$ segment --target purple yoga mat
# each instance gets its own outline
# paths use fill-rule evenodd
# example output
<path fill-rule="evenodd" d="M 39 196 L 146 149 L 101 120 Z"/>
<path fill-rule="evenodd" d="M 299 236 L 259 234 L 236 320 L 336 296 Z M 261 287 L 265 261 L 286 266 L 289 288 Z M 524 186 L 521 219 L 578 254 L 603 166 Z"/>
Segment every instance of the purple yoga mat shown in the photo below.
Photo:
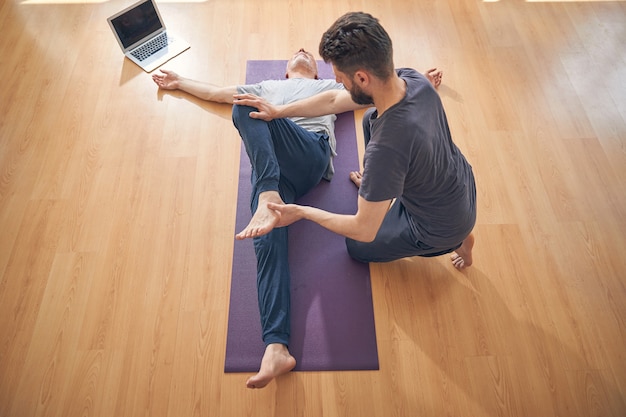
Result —
<path fill-rule="evenodd" d="M 291 335 L 289 348 L 297 363 L 295 370 L 308 371 L 333 370 L 379 370 L 369 270 L 369 266 L 352 260 L 347 253 L 344 238 L 310 222 L 302 221 L 289 226 L 289 260 L 291 275 Z M 243 241 L 235 241 L 225 364 L 225 372 L 257 372 L 265 348 L 262 341 L 256 287 L 256 262 L 252 241 L 248 239 Z M 349 179 L 349 172 L 359 168 L 354 119 L 351 111 L 340 115 L 336 121 L 337 155 L 335 159 L 335 176 L 331 182 L 323 181 L 297 203 L 311 205 L 337 213 L 352 214 L 356 212 L 357 190 Z M 236 225 L 236 231 L 242 230 L 250 220 L 250 163 L 242 145 Z M 248 61 L 246 83 L 251 84 L 265 79 L 283 79 L 287 61 Z M 334 78 L 330 66 L 320 62 L 320 78 Z"/>

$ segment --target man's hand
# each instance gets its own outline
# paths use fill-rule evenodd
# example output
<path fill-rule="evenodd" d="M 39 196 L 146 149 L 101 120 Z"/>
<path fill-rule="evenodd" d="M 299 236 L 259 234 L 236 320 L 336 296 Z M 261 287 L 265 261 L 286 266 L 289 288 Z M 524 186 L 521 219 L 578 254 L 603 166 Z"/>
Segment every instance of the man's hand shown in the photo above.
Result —
<path fill-rule="evenodd" d="M 263 98 L 252 94 L 235 94 L 233 104 L 241 105 L 256 108 L 257 112 L 250 112 L 249 114 L 251 118 L 260 119 L 268 122 L 277 118 L 278 111 L 276 106 L 270 103 Z"/>
<path fill-rule="evenodd" d="M 268 203 L 267 206 L 269 209 L 274 211 L 279 214 L 279 219 L 277 225 L 274 227 L 283 227 L 288 226 L 297 221 L 301 220 L 304 216 L 303 207 L 295 204 L 284 204 Z"/>
<path fill-rule="evenodd" d="M 155 73 L 152 76 L 153 81 L 157 84 L 159 88 L 167 90 L 175 90 L 179 88 L 179 75 L 172 71 L 165 70 L 161 69 L 162 74 Z"/>

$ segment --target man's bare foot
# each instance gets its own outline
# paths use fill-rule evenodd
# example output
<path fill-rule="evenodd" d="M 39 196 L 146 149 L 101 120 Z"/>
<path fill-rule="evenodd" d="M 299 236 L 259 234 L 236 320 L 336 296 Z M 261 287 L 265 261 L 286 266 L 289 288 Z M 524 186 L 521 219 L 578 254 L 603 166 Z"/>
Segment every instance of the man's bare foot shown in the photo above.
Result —
<path fill-rule="evenodd" d="M 362 176 L 361 172 L 356 171 L 352 171 L 351 173 L 350 171 L 350 180 L 358 187 L 356 188 L 360 188 L 361 184 Z"/>
<path fill-rule="evenodd" d="M 244 229 L 234 237 L 239 240 L 261 236 L 267 234 L 275 227 L 279 220 L 279 216 L 275 211 L 271 210 L 266 205 L 271 202 L 279 204 L 284 204 L 278 192 L 276 191 L 264 191 L 259 196 L 259 200 L 257 209 L 249 223 Z"/>
<path fill-rule="evenodd" d="M 442 78 L 443 74 L 442 70 L 436 68 L 432 68 L 427 71 L 426 72 L 426 76 L 433 86 L 433 87 L 438 88 L 442 81 Z"/>
<path fill-rule="evenodd" d="M 267 345 L 261 364 L 259 372 L 254 376 L 250 377 L 247 381 L 246 386 L 249 388 L 263 388 L 276 377 L 289 372 L 296 366 L 296 360 L 289 352 L 286 346 L 278 343 L 277 343 Z"/>
<path fill-rule="evenodd" d="M 451 256 L 452 263 L 458 270 L 471 266 L 473 261 L 472 256 L 472 249 L 474 245 L 474 237 L 471 232 L 470 235 L 464 240 L 462 244 Z"/>

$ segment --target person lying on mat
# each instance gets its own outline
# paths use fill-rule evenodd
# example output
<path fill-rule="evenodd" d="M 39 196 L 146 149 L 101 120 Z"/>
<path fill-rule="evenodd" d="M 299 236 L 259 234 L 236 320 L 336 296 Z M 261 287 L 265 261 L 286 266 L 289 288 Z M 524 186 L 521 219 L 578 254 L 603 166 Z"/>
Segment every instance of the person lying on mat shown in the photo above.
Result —
<path fill-rule="evenodd" d="M 301 219 L 311 220 L 336 233 L 345 236 L 348 252 L 355 259 L 364 262 L 385 262 L 412 256 L 435 256 L 450 253 L 453 265 L 459 269 L 472 265 L 473 231 L 476 219 L 476 189 L 472 168 L 452 140 L 443 105 L 428 79 L 412 69 L 394 69 L 392 41 L 377 19 L 367 13 L 355 12 L 340 17 L 324 34 L 318 50 L 325 62 L 331 62 L 337 81 L 345 85 L 345 90 L 334 90 L 294 103 L 275 106 L 260 98 L 249 95 L 237 95 L 235 103 L 256 107 L 259 111 L 251 113 L 251 117 L 268 120 L 290 116 L 312 117 L 322 114 L 334 114 L 372 104 L 376 106 L 365 113 L 363 123 L 366 144 L 362 174 L 354 171 L 350 178 L 359 188 L 357 211 L 355 215 L 340 215 L 315 208 L 273 201 L 267 207 L 274 212 L 267 225 L 247 229 L 238 236 L 245 238 L 258 236 L 275 227 L 285 226 Z"/>
<path fill-rule="evenodd" d="M 249 224 L 236 238 L 242 238 L 252 228 L 261 228 L 265 224 L 276 224 L 276 212 L 267 209 L 268 203 L 291 203 L 317 185 L 322 178 L 330 180 L 333 174 L 333 158 L 335 154 L 334 115 L 277 119 L 268 122 L 250 117 L 256 108 L 234 104 L 233 109 L 233 121 L 241 136 L 252 167 L 252 183 L 251 206 L 253 216 Z M 254 236 L 254 245 L 257 262 L 257 288 L 263 338 L 266 348 L 258 373 L 247 380 L 248 388 L 263 388 L 275 377 L 288 372 L 295 367 L 296 361 L 288 349 L 290 330 L 290 280 L 287 250 L 288 242 L 286 228 L 270 228 Z M 253 94 L 275 104 L 284 104 L 307 98 L 324 91 L 344 89 L 343 85 L 333 80 L 319 80 L 316 60 L 310 52 L 300 49 L 289 59 L 286 70 L 286 79 L 264 81 L 258 84 L 221 87 L 184 78 L 171 71 L 164 70 L 151 76 L 159 88 L 170 90 L 179 89 L 205 100 L 224 103 L 233 103 L 233 96 L 240 93 Z M 441 82 L 441 72 L 433 68 L 428 74 L 434 86 Z"/>

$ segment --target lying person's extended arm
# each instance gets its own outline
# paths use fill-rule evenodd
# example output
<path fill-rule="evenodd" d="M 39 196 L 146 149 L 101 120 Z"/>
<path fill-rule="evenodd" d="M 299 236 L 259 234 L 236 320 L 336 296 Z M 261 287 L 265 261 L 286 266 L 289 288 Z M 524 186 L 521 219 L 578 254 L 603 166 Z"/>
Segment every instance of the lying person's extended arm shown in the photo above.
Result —
<path fill-rule="evenodd" d="M 258 111 L 250 113 L 251 117 L 267 121 L 280 118 L 293 117 L 314 117 L 331 114 L 339 114 L 344 112 L 369 107 L 356 104 L 351 98 L 350 93 L 345 90 L 330 90 L 318 94 L 308 98 L 283 105 L 273 105 L 262 98 L 252 94 L 236 94 L 234 97 L 234 104 L 250 106 L 258 109 Z"/>
<path fill-rule="evenodd" d="M 154 81 L 161 89 L 170 90 L 180 90 L 193 95 L 203 100 L 221 103 L 232 103 L 233 97 L 237 92 L 236 86 L 224 87 L 217 86 L 209 83 L 201 82 L 182 77 L 172 71 L 165 70 L 161 70 L 162 74 L 155 73 L 152 77 Z"/>

